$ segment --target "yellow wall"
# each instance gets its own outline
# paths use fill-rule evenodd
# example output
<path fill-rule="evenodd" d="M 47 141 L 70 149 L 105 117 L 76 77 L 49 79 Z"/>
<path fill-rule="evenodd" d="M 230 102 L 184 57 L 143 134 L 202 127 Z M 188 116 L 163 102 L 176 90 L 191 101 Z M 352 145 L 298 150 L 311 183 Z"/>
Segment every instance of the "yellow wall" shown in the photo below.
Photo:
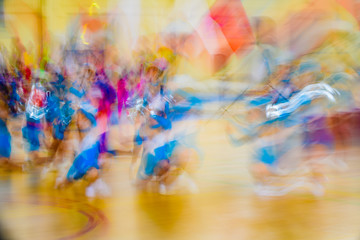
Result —
<path fill-rule="evenodd" d="M 0 38 L 2 43 L 9 47 L 11 44 L 11 38 L 15 36 L 19 36 L 22 42 L 26 47 L 34 45 L 37 53 L 40 50 L 39 45 L 41 41 L 41 29 L 40 24 L 42 19 L 44 30 L 43 37 L 45 43 L 62 38 L 75 17 L 82 12 L 88 12 L 89 8 L 94 0 L 4 0 L 6 32 L 0 32 Z M 141 0 L 141 33 L 146 34 L 157 33 L 168 24 L 170 19 L 175 16 L 170 16 L 176 0 Z M 95 0 L 100 8 L 97 10 L 100 15 L 104 16 L 109 13 L 112 14 L 120 14 L 118 6 L 122 2 L 129 2 L 129 0 Z M 207 0 L 208 4 L 214 3 L 214 0 Z M 43 15 L 41 20 L 41 11 Z"/>
<path fill-rule="evenodd" d="M 41 49 L 41 41 L 45 45 L 52 47 L 67 38 L 67 34 L 69 27 L 75 24 L 74 20 L 81 12 L 88 13 L 90 7 L 94 0 L 4 0 L 4 3 L 6 31 L 0 31 L 0 41 L 9 48 L 11 45 L 11 37 L 18 36 L 26 48 L 38 56 Z M 185 2 L 191 3 L 191 0 L 139 0 L 141 9 L 138 13 L 140 18 L 140 34 L 145 35 L 154 36 L 154 33 L 158 33 L 172 21 L 181 18 L 181 11 L 186 11 Z M 309 3 L 309 0 L 242 0 L 244 7 L 249 18 L 256 16 L 267 16 L 275 21 L 276 24 L 283 22 L 288 15 L 302 8 Z M 96 11 L 101 17 L 121 15 L 128 10 L 119 8 L 121 4 L 125 5 L 137 0 L 95 0 L 99 7 Z M 123 45 L 116 43 L 116 51 L 124 53 L 130 42 L 126 41 Z M 332 5 L 324 3 L 334 3 L 336 0 L 315 0 L 323 7 L 329 7 Z M 183 71 L 188 73 L 189 63 L 185 62 L 180 64 L 185 70 Z M 203 4 L 210 6 L 217 0 L 205 0 Z M 199 62 L 203 63 L 208 60 L 199 58 Z M 200 67 L 196 67 L 194 72 L 205 72 L 203 71 L 197 71 Z M 119 34 L 126 34 L 126 31 L 119 31 Z M 43 24 L 43 34 L 41 31 L 41 21 Z M 156 38 L 150 45 L 156 43 Z"/>

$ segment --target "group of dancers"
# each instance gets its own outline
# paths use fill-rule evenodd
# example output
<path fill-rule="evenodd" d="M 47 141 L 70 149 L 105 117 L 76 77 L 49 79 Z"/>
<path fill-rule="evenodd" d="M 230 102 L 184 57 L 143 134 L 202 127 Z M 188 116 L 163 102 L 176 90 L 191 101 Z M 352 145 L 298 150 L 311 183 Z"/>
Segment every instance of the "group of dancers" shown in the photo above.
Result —
<path fill-rule="evenodd" d="M 346 119 L 350 117 L 355 118 L 360 114 L 356 107 L 357 84 L 358 74 L 350 68 L 340 72 L 327 71 L 325 67 L 313 59 L 304 58 L 291 62 L 278 64 L 265 81 L 249 91 L 243 98 L 245 113 L 227 110 L 228 125 L 227 130 L 230 141 L 237 146 L 243 146 L 250 143 L 253 159 L 250 170 L 255 180 L 255 192 L 260 195 L 267 196 L 277 196 L 284 195 L 294 190 L 301 189 L 310 190 L 315 196 L 322 196 L 325 191 L 324 184 L 328 180 L 326 173 L 328 169 L 345 170 L 348 166 L 343 154 L 351 142 L 357 134 L 356 124 L 351 125 Z"/>
<path fill-rule="evenodd" d="M 201 108 L 201 100 L 182 90 L 168 88 L 167 71 L 169 63 L 165 58 L 155 57 L 152 61 L 144 62 L 115 71 L 85 63 L 80 63 L 75 71 L 67 72 L 66 67 L 47 63 L 43 67 L 36 70 L 26 66 L 20 61 L 10 67 L 2 65 L 0 77 L 1 98 L 0 111 L 0 157 L 2 167 L 8 170 L 13 169 L 24 171 L 41 170 L 43 174 L 54 169 L 57 173 L 55 188 L 64 188 L 79 180 L 84 180 L 87 184 L 85 194 L 90 197 L 110 195 L 111 191 L 101 177 L 104 171 L 119 152 L 117 148 L 112 150 L 109 141 L 110 126 L 128 121 L 133 128 L 134 138 L 130 140 L 132 159 L 130 169 L 131 180 L 135 186 L 141 189 L 155 188 L 162 194 L 173 194 L 178 190 L 179 180 L 186 185 L 186 191 L 197 192 L 196 184 L 191 179 L 189 170 L 199 163 L 198 150 L 191 140 L 196 132 L 196 124 L 190 117 L 198 114 Z M 21 127 L 22 145 L 26 149 L 27 156 L 24 162 L 12 160 L 12 134 L 7 126 L 17 119 L 24 122 Z"/>
<path fill-rule="evenodd" d="M 112 125 L 130 121 L 133 133 L 129 142 L 132 156 L 129 171 L 132 183 L 139 189 L 155 189 L 162 194 L 173 194 L 179 191 L 180 187 L 194 193 L 198 189 L 191 176 L 191 172 L 199 166 L 200 153 L 195 141 L 198 121 L 192 117 L 200 115 L 202 102 L 198 97 L 183 90 L 170 88 L 168 72 L 170 63 L 164 57 L 154 57 L 151 61 L 140 58 L 139 62 L 131 66 L 120 66 L 110 68 L 79 61 L 76 67 L 68 68 L 64 65 L 57 65 L 45 62 L 37 69 L 27 66 L 20 59 L 13 64 L 1 64 L 0 75 L 0 163 L 4 169 L 18 169 L 22 171 L 41 169 L 43 173 L 54 169 L 57 173 L 55 188 L 64 188 L 79 180 L 84 180 L 87 184 L 85 192 L 87 196 L 109 195 L 111 191 L 102 179 L 103 173 L 119 152 L 108 143 Z M 357 113 L 356 82 L 358 77 L 356 71 L 331 72 L 314 59 L 301 59 L 284 64 L 278 64 L 263 82 L 241 94 L 243 98 L 236 98 L 237 113 L 225 109 L 228 121 L 227 134 L 234 145 L 252 144 L 253 159 L 250 170 L 255 180 L 255 192 L 260 195 L 282 195 L 299 187 L 307 187 L 316 195 L 324 195 L 325 170 L 329 165 L 346 169 L 346 162 L 335 154 L 345 147 L 352 129 L 342 123 L 344 113 Z M 9 125 L 18 120 L 23 121 L 21 128 L 22 147 L 26 150 L 27 156 L 24 162 L 12 160 L 12 145 L 14 134 L 9 129 Z"/>

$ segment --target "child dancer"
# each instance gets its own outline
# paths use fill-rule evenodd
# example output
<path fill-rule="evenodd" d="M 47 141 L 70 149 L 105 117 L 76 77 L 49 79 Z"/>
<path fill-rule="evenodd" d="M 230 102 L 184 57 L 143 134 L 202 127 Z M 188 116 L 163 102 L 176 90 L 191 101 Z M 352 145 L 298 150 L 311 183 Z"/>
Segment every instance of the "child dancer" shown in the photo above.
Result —
<path fill-rule="evenodd" d="M 323 180 L 322 166 L 314 158 L 323 158 L 328 151 L 332 149 L 332 137 L 325 125 L 324 120 L 324 116 L 320 115 L 323 108 L 321 102 L 333 102 L 338 92 L 326 84 L 320 83 L 315 83 L 316 74 L 313 72 L 319 68 L 314 65 L 307 64 L 305 65 L 300 65 L 299 72 L 296 76 L 295 87 L 302 90 L 290 97 L 287 101 L 267 106 L 266 109 L 255 108 L 251 111 L 256 119 L 249 119 L 250 124 L 254 125 L 253 129 L 242 133 L 250 139 L 256 139 L 255 144 L 255 164 L 253 164 L 251 169 L 257 183 L 256 192 L 261 195 L 283 195 L 295 188 L 304 185 L 304 181 L 298 181 L 291 185 L 271 186 L 275 176 L 288 175 L 289 169 L 284 170 L 279 167 L 283 164 L 291 168 L 301 163 L 296 162 L 296 158 L 290 158 L 285 156 L 291 148 L 293 154 L 295 150 L 305 148 L 309 154 L 302 163 L 309 163 L 311 177 L 306 180 L 310 180 L 311 189 L 314 195 L 323 195 L 323 188 L 322 184 Z M 303 143 L 299 142 L 292 142 L 292 140 L 298 141 L 299 136 L 304 136 Z M 242 144 L 243 142 L 232 137 L 232 139 L 235 143 Z"/>
<path fill-rule="evenodd" d="M 183 187 L 187 188 L 190 192 L 196 192 L 197 188 L 195 184 L 186 173 L 192 163 L 197 160 L 198 154 L 194 145 L 185 140 L 189 135 L 188 130 L 189 125 L 177 124 L 181 121 L 185 121 L 184 117 L 190 110 L 195 102 L 185 104 L 184 100 L 176 106 L 172 106 L 174 103 L 173 98 L 170 94 L 165 95 L 163 92 L 158 94 L 148 106 L 149 112 L 145 117 L 145 121 L 138 132 L 135 145 L 139 148 L 142 144 L 143 150 L 140 167 L 137 176 L 137 182 L 138 186 L 145 188 L 149 182 L 154 181 L 159 183 L 159 192 L 162 194 L 170 194 L 175 193 L 180 179 L 186 183 Z"/>
<path fill-rule="evenodd" d="M 99 105 L 97 115 L 96 117 L 101 131 L 100 143 L 101 147 L 101 153 L 109 153 L 108 144 L 108 134 L 110 122 L 110 118 L 112 111 L 112 106 L 115 102 L 116 98 L 116 94 L 115 90 L 111 85 L 106 75 L 104 70 L 102 70 L 97 74 L 97 78 L 95 82 L 93 87 L 98 89 L 101 93 L 101 97 L 99 99 Z"/>
<path fill-rule="evenodd" d="M 0 99 L 0 162 L 1 166 L 3 166 L 7 168 L 13 168 L 15 165 L 10 162 L 11 146 L 11 136 L 8 129 L 6 124 L 9 113 L 9 108 L 4 100 L 5 99 Z"/>
<path fill-rule="evenodd" d="M 43 135 L 43 125 L 42 121 L 45 114 L 46 100 L 46 95 L 45 88 L 41 85 L 39 81 L 33 84 L 31 92 L 27 103 L 26 110 L 26 125 L 22 128 L 23 137 L 27 143 L 28 146 L 27 149 L 29 153 L 27 163 L 28 165 L 31 162 L 38 164 L 43 163 L 44 159 L 39 159 L 39 152 L 42 140 Z"/>
<path fill-rule="evenodd" d="M 88 102 L 84 102 L 80 107 L 76 114 L 76 120 L 79 131 L 83 133 L 83 137 L 81 140 L 80 149 L 72 164 L 65 177 L 65 176 L 60 176 L 57 180 L 56 187 L 62 187 L 78 180 L 83 179 L 88 183 L 86 190 L 86 194 L 88 197 L 103 196 L 107 196 L 110 194 L 110 190 L 100 177 L 100 170 L 104 162 L 101 159 L 100 131 L 97 126 L 95 117 L 97 109 Z"/>

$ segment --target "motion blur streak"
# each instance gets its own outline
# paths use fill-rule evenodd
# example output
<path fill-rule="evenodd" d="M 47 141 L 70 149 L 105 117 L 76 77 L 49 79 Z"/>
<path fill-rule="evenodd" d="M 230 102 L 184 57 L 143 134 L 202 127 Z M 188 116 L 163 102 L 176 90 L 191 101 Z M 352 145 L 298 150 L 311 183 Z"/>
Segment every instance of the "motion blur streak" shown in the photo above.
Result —
<path fill-rule="evenodd" d="M 359 160 L 360 124 L 360 36 L 359 32 L 360 0 L 63 0 L 0 0 L 0 239 L 275 239 L 335 239 L 359 239 L 360 205 L 360 164 Z"/>

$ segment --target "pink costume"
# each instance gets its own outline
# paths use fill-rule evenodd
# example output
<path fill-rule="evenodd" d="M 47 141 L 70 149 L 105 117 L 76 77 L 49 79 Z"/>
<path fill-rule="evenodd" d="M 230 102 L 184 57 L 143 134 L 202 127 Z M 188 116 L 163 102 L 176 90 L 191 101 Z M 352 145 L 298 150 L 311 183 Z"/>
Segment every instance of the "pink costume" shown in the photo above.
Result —
<path fill-rule="evenodd" d="M 126 88 L 126 84 L 128 79 L 128 76 L 125 76 L 118 81 L 117 86 L 117 91 L 118 105 L 118 109 L 119 117 L 121 116 L 122 110 L 125 107 L 128 96 L 128 92 Z"/>

